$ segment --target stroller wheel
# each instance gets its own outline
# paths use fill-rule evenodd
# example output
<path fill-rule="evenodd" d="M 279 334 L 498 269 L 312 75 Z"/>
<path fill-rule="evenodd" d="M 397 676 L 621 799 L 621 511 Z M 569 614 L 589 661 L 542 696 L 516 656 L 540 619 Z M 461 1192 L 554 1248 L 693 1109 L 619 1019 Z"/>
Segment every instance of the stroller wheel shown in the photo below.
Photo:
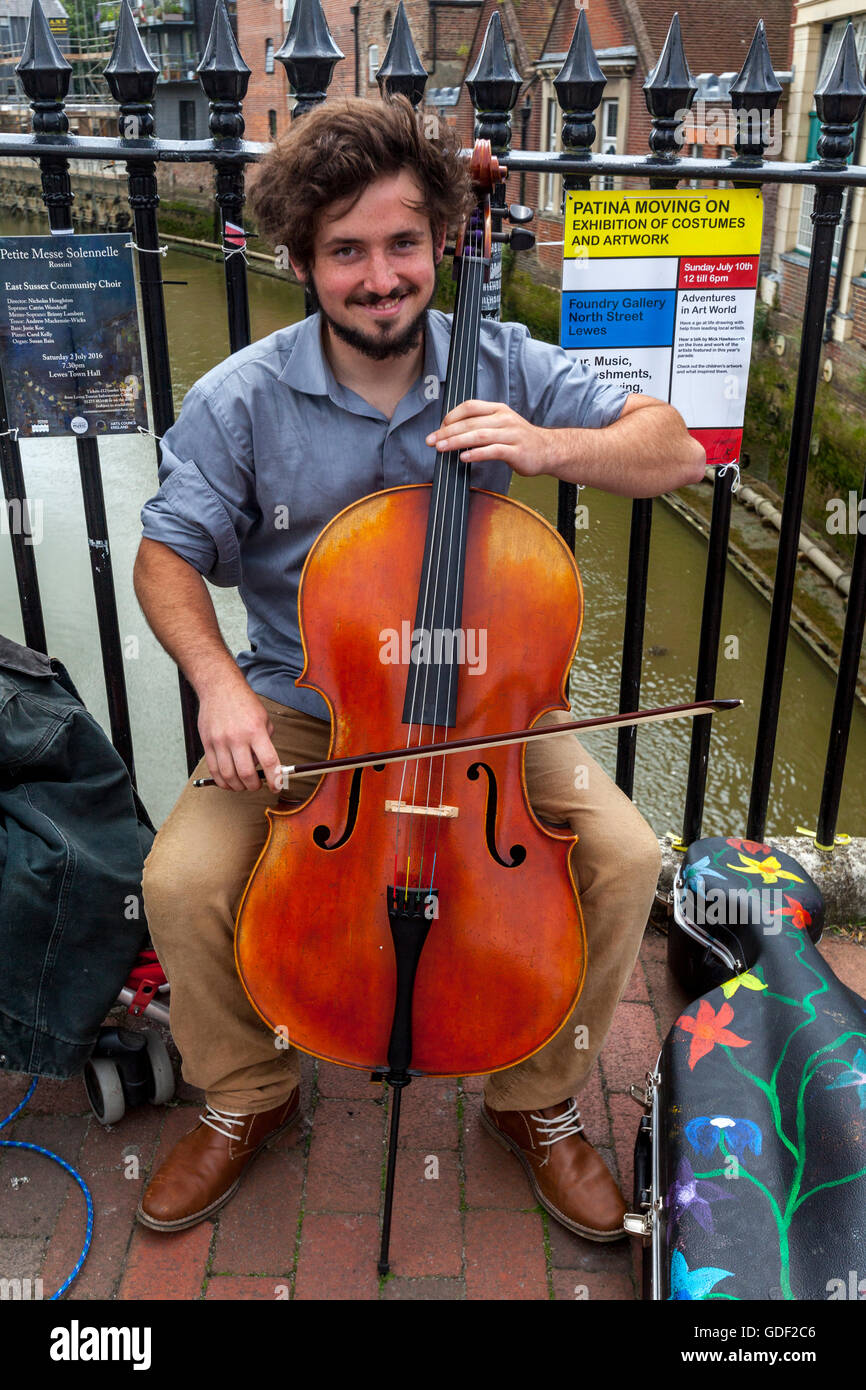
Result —
<path fill-rule="evenodd" d="M 125 1111 L 125 1100 L 119 1070 L 115 1063 L 107 1058 L 91 1057 L 85 1065 L 84 1072 L 84 1080 L 89 1103 L 98 1121 L 105 1126 L 113 1125 L 123 1118 Z"/>
<path fill-rule="evenodd" d="M 152 1093 L 149 1097 L 152 1104 L 164 1104 L 170 1101 L 175 1093 L 175 1078 L 170 1058 L 161 1036 L 156 1031 L 147 1031 L 146 1036 L 148 1061 L 152 1083 Z"/>

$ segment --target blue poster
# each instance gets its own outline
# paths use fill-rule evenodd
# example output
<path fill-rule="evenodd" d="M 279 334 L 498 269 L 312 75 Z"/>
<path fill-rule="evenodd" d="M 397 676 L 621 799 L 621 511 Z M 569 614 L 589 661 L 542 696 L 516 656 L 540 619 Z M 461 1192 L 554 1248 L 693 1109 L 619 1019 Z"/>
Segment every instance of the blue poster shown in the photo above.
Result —
<path fill-rule="evenodd" d="M 128 234 L 77 235 L 63 233 L 42 237 L 0 237 L 0 365 L 10 427 L 23 436 L 83 437 L 133 432 L 147 426 L 144 380 L 136 304 L 133 264 Z"/>
<path fill-rule="evenodd" d="M 562 292 L 561 342 L 564 347 L 582 349 L 597 347 L 612 349 L 638 345 L 643 348 L 669 346 L 673 338 L 676 303 L 676 291 L 630 290 L 599 292 Z"/>

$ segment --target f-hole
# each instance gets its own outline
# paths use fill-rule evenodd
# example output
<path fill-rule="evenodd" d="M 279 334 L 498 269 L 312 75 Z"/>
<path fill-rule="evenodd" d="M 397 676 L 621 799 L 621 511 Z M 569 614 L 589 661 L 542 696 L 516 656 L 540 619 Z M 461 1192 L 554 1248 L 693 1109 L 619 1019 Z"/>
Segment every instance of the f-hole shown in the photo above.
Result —
<path fill-rule="evenodd" d="M 496 819 L 498 803 L 498 790 L 495 775 L 491 767 L 483 762 L 472 763 L 467 772 L 467 777 L 471 780 L 478 780 L 481 771 L 486 772 L 488 783 L 485 823 L 485 837 L 488 851 L 497 863 L 503 867 L 511 868 L 520 866 L 526 859 L 526 848 L 520 844 L 511 845 L 510 849 L 511 861 L 505 860 L 498 852 L 495 841 Z"/>
<path fill-rule="evenodd" d="M 351 836 L 355 827 L 360 799 L 360 787 L 364 768 L 356 768 L 353 772 L 349 795 L 345 828 L 340 838 L 331 844 L 327 843 L 332 832 L 329 826 L 322 824 L 315 827 L 312 837 L 315 844 L 321 849 L 330 851 L 340 848 L 347 843 Z M 384 769 L 385 764 L 373 765 L 373 771 L 379 772 Z"/>

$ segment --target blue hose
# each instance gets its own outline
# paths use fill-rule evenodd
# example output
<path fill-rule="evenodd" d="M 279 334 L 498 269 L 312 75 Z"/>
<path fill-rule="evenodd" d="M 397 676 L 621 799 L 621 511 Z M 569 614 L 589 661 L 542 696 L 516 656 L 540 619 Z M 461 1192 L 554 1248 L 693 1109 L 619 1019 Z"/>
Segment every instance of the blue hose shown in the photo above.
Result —
<path fill-rule="evenodd" d="M 49 1302 L 59 1299 L 74 1281 L 83 1265 L 88 1253 L 92 1239 L 93 1219 L 93 1204 L 90 1191 L 79 1173 L 61 1157 L 43 1147 L 32 1143 L 4 1140 L 0 1140 L 0 1147 L 28 1150 L 41 1154 L 54 1161 L 67 1171 L 77 1182 L 85 1197 L 87 1212 L 87 1220 L 85 1240 L 81 1253 L 73 1269 L 59 1289 L 50 1298 Z M 0 1131 L 17 1116 L 28 1102 L 37 1086 L 38 1078 L 34 1078 L 27 1093 L 18 1105 L 0 1124 Z"/>

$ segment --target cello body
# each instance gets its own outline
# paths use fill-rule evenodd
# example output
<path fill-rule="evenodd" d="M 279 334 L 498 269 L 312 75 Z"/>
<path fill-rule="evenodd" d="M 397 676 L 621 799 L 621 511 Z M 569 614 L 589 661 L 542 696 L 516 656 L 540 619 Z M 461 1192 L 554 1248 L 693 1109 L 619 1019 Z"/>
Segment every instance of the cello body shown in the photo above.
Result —
<path fill-rule="evenodd" d="M 387 1067 L 397 974 L 386 893 L 418 882 L 430 927 L 414 980 L 411 1028 L 412 1074 L 445 1075 L 482 1074 L 514 1065 L 542 1047 L 568 1019 L 580 992 L 585 968 L 585 934 L 568 856 L 576 840 L 569 827 L 543 827 L 526 800 L 523 744 L 411 763 L 333 773 L 297 808 L 267 811 L 269 834 L 238 909 L 235 960 L 251 1004 L 270 1027 L 284 1029 L 292 1046 L 343 1065 L 382 1071 Z M 332 710 L 331 757 L 404 745 L 408 733 L 403 711 L 407 677 L 423 650 L 413 626 L 431 503 L 430 484 L 386 490 L 350 505 L 326 527 L 306 558 L 298 603 L 306 660 L 299 684 L 319 690 Z M 470 488 L 466 514 L 466 552 L 458 641 L 465 643 L 457 683 L 455 732 L 464 737 L 534 724 L 547 710 L 569 708 L 564 693 L 582 622 L 582 590 L 574 558 L 555 530 L 523 504 Z M 433 742 L 437 729 L 415 722 L 413 741 Z"/>

